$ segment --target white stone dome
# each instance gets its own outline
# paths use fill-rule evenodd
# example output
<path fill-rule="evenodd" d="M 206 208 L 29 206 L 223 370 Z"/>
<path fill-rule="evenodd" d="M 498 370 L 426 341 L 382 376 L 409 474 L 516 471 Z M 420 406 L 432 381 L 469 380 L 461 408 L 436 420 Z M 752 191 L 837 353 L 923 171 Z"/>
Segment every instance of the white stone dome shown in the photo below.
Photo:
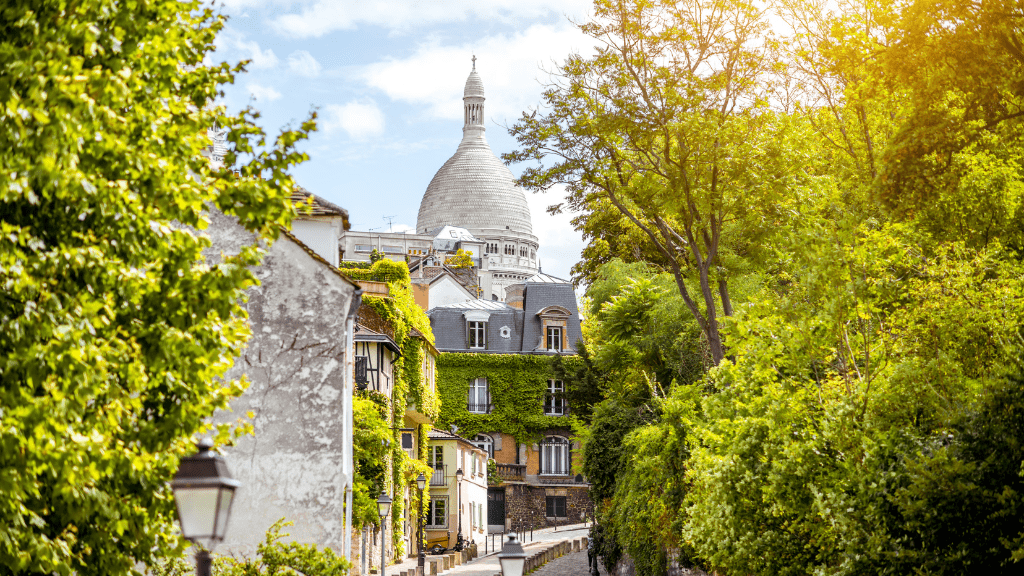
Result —
<path fill-rule="evenodd" d="M 474 67 L 466 83 L 464 95 L 465 121 L 463 138 L 456 152 L 437 172 L 429 184 L 420 204 L 416 231 L 423 233 L 447 225 L 464 227 L 478 234 L 484 230 L 504 230 L 532 236 L 532 222 L 529 208 L 524 191 L 515 185 L 513 175 L 491 150 L 484 136 L 483 115 L 484 92 L 482 82 Z"/>

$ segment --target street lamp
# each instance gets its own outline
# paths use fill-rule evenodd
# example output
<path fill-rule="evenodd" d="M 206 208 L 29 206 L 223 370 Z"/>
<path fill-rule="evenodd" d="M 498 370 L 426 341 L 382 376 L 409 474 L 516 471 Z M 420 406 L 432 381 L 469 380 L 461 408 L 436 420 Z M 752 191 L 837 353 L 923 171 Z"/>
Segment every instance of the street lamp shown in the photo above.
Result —
<path fill-rule="evenodd" d="M 196 445 L 198 450 L 196 454 L 182 458 L 177 472 L 171 482 L 171 488 L 174 494 L 182 535 L 197 546 L 197 576 L 211 576 L 211 559 L 209 553 L 217 543 L 223 540 L 230 515 L 234 494 L 240 483 L 231 477 L 224 459 L 219 455 L 210 451 L 213 445 L 209 439 L 202 439 Z"/>
<path fill-rule="evenodd" d="M 462 517 L 461 494 L 461 487 L 464 474 L 463 470 L 460 467 L 455 474 L 458 492 L 458 533 L 457 537 L 456 550 L 462 551 L 463 547 L 462 544 L 463 540 L 462 529 Z"/>
<path fill-rule="evenodd" d="M 498 557 L 502 576 L 522 576 L 524 571 L 526 555 L 515 534 L 510 534 L 507 541 Z"/>
<path fill-rule="evenodd" d="M 386 530 L 385 519 L 388 514 L 392 504 L 392 499 L 387 495 L 386 491 L 383 491 L 377 500 L 378 509 L 381 520 L 381 530 L 382 534 L 381 547 L 381 576 L 384 576 L 385 572 L 385 542 Z"/>
<path fill-rule="evenodd" d="M 425 554 L 423 534 L 423 513 L 422 506 L 426 484 L 426 478 L 422 472 L 416 479 L 416 484 L 420 494 L 419 528 L 419 539 L 418 546 L 419 550 L 418 559 L 418 566 L 422 568 L 425 567 Z"/>

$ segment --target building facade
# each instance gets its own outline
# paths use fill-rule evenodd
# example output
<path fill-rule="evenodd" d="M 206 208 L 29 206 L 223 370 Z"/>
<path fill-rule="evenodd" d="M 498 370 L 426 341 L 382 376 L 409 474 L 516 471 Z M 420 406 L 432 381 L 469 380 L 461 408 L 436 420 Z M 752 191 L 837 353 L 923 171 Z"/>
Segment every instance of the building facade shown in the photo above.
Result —
<path fill-rule="evenodd" d="M 466 437 L 495 461 L 497 474 L 488 490 L 488 532 L 502 532 L 521 526 L 552 526 L 578 523 L 594 515 L 587 480 L 573 471 L 579 459 L 579 446 L 571 439 L 571 409 L 564 381 L 559 375 L 557 363 L 571 368 L 579 361 L 575 348 L 582 337 L 579 314 L 572 284 L 545 274 L 537 274 L 521 283 L 508 286 L 506 302 L 478 300 L 435 307 L 428 311 L 439 351 L 439 390 L 443 401 L 442 424 L 456 424 Z"/>
<path fill-rule="evenodd" d="M 428 463 L 434 471 L 429 480 L 430 505 L 425 524 L 425 534 L 429 547 L 439 546 L 452 549 L 457 543 L 458 535 L 462 534 L 465 546 L 475 542 L 482 548 L 487 537 L 488 467 L 488 454 L 468 440 L 452 432 L 433 429 L 429 433 Z"/>

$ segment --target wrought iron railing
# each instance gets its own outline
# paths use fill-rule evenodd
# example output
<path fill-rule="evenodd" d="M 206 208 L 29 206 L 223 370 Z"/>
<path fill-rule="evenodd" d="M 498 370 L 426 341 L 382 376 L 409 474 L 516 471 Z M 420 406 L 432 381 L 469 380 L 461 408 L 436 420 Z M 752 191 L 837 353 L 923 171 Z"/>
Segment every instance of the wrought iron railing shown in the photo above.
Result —
<path fill-rule="evenodd" d="M 467 403 L 467 411 L 473 413 L 490 413 L 492 408 L 492 404 L 487 404 Z"/>

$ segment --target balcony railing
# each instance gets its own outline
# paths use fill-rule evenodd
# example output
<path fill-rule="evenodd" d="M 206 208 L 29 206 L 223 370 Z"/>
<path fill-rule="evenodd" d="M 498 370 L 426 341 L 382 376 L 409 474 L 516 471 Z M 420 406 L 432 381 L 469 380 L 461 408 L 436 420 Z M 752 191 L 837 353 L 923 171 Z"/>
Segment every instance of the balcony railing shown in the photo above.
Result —
<path fill-rule="evenodd" d="M 467 411 L 471 413 L 481 413 L 485 414 L 490 413 L 492 408 L 492 404 L 485 404 L 467 403 Z"/>
<path fill-rule="evenodd" d="M 498 474 L 503 481 L 525 481 L 525 476 L 526 464 L 506 464 L 498 463 L 497 468 Z"/>
<path fill-rule="evenodd" d="M 430 479 L 430 486 L 447 486 L 447 473 L 446 475 L 447 465 L 436 466 Z"/>

